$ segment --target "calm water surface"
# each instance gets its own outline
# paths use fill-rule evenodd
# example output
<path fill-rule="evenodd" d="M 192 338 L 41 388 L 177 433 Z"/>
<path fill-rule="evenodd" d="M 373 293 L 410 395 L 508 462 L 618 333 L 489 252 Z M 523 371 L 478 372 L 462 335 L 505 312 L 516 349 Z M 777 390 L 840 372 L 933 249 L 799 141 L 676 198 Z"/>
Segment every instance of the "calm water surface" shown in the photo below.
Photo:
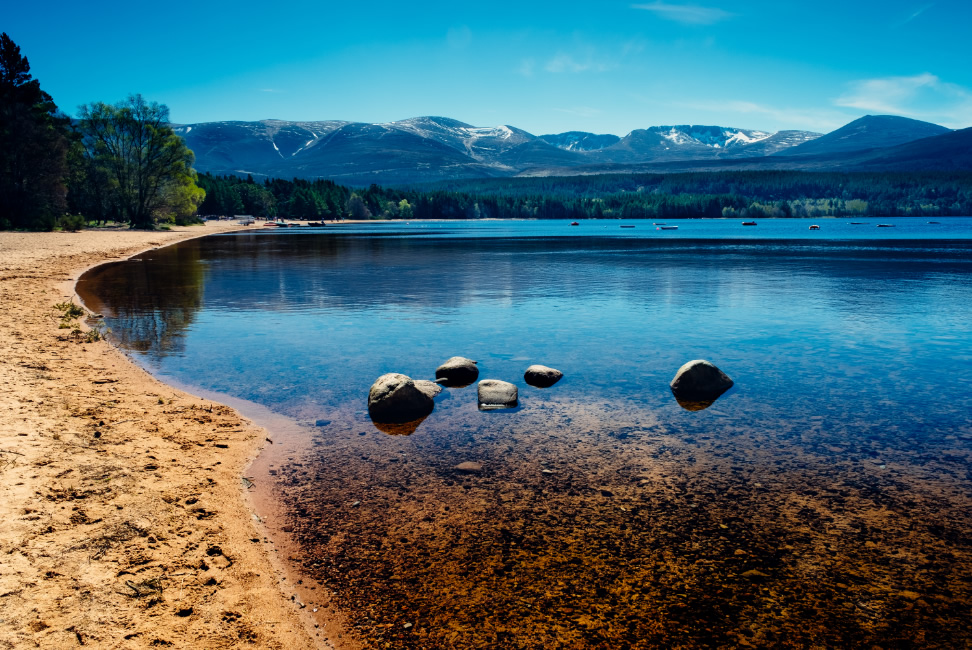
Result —
<path fill-rule="evenodd" d="M 754 228 L 731 221 L 676 221 L 679 230 L 661 230 L 650 222 L 526 222 L 372 224 L 207 237 L 163 249 L 89 273 L 79 286 L 89 305 L 101 309 L 117 340 L 155 374 L 198 388 L 252 400 L 306 424 L 302 453 L 281 460 L 271 472 L 304 571 L 333 589 L 357 639 L 376 647 L 924 646 L 966 646 L 972 591 L 972 219 L 881 219 L 853 225 L 843 220 L 763 220 Z M 393 371 L 431 379 L 438 364 L 456 354 L 479 360 L 480 376 L 518 383 L 521 405 L 512 411 L 478 412 L 474 387 L 445 390 L 433 413 L 409 435 L 390 435 L 371 424 L 366 411 L 367 389 L 380 374 Z M 737 385 L 705 411 L 686 411 L 675 402 L 667 385 L 682 362 L 706 358 L 729 374 Z M 548 390 L 528 387 L 521 376 L 532 362 L 560 368 L 566 377 Z M 466 460 L 482 464 L 479 473 L 456 470 Z"/>

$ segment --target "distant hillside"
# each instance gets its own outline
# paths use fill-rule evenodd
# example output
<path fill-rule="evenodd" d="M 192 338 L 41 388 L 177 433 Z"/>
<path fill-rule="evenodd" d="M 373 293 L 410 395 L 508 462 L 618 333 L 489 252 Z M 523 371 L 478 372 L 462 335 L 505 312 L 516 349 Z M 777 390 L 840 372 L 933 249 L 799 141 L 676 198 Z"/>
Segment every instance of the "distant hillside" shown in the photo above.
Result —
<path fill-rule="evenodd" d="M 779 151 L 776 155 L 794 156 L 801 155 L 827 155 L 844 152 L 889 147 L 941 134 L 947 133 L 951 130 L 935 124 L 897 116 L 885 115 L 875 116 L 867 115 L 823 136 L 797 146 Z"/>

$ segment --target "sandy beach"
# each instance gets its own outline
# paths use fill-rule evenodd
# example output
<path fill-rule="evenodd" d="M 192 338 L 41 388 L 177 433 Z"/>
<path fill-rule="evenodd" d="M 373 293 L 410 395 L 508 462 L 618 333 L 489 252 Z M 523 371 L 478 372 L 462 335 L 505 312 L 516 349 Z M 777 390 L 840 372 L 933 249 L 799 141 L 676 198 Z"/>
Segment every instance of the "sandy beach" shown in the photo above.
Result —
<path fill-rule="evenodd" d="M 188 238 L 241 227 L 224 223 L 154 232 L 122 230 L 70 233 L 0 233 L 0 292 L 5 308 L 0 316 L 0 493 L 0 647 L 225 648 L 246 645 L 264 648 L 329 647 L 307 611 L 284 588 L 283 572 L 262 523 L 254 515 L 242 478 L 246 467 L 267 442 L 268 433 L 225 406 L 181 392 L 152 378 L 106 341 L 84 342 L 69 329 L 61 329 L 53 305 L 74 299 L 74 282 L 89 267 Z"/>

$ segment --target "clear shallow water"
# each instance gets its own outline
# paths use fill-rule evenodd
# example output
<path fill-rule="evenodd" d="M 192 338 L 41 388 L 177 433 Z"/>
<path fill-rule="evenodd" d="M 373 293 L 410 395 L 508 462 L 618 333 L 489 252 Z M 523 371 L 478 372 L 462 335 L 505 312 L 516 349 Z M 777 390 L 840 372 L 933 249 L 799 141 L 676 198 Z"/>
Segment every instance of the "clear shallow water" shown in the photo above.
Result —
<path fill-rule="evenodd" d="M 727 221 L 676 221 L 679 231 L 658 231 L 650 222 L 582 222 L 497 222 L 382 224 L 212 237 L 163 249 L 90 273 L 78 287 L 92 308 L 99 301 L 116 338 L 155 373 L 194 386 L 256 401 L 301 421 L 327 420 L 323 427 L 308 427 L 305 454 L 275 469 L 282 505 L 291 515 L 304 569 L 337 590 L 361 637 L 374 645 L 556 647 L 693 644 L 920 643 L 945 646 L 963 636 L 972 583 L 970 480 L 972 432 L 972 220 L 881 219 L 893 229 L 837 221 L 763 220 L 754 228 Z M 440 362 L 455 354 L 480 360 L 481 376 L 517 382 L 522 406 L 512 412 L 478 412 L 474 387 L 447 390 L 432 413 L 411 436 L 390 436 L 371 426 L 365 410 L 368 386 L 389 370 L 429 379 Z M 732 376 L 737 385 L 704 412 L 681 410 L 666 386 L 680 364 L 693 358 L 708 358 Z M 528 387 L 521 374 L 533 362 L 563 369 L 565 380 L 546 390 Z M 472 475 L 454 469 L 465 460 L 483 464 Z"/>

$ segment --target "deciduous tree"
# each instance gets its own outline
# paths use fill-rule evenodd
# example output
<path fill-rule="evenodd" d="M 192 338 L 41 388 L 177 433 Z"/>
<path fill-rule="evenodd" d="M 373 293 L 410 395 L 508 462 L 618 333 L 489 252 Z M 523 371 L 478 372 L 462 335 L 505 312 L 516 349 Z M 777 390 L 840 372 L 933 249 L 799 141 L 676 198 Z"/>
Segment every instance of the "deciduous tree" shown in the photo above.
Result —
<path fill-rule="evenodd" d="M 86 153 L 94 168 L 103 172 L 109 180 L 109 190 L 123 218 L 136 228 L 152 228 L 157 221 L 178 217 L 192 203 L 198 206 L 205 194 L 195 184 L 196 176 L 192 168 L 194 157 L 183 141 L 169 126 L 169 111 L 165 105 L 147 101 L 139 94 L 113 105 L 98 102 L 80 107 L 80 128 Z"/>

